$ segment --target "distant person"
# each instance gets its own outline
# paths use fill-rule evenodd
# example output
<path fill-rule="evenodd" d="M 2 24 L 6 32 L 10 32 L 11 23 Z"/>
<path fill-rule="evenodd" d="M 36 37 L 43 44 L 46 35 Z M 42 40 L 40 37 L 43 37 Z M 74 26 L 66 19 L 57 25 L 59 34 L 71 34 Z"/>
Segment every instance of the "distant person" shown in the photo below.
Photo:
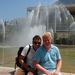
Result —
<path fill-rule="evenodd" d="M 33 62 L 34 66 L 38 69 L 38 75 L 61 75 L 60 70 L 61 70 L 62 62 L 61 56 L 59 50 L 56 46 L 52 44 L 52 38 L 53 40 L 51 33 L 49 32 L 45 32 L 42 37 L 43 41 L 43 45 L 37 49 L 37 50 L 33 57 Z"/>
<path fill-rule="evenodd" d="M 20 56 L 19 61 L 22 66 L 22 68 L 19 67 L 19 68 L 16 69 L 15 75 L 36 75 L 36 71 L 35 71 L 35 68 L 33 67 L 33 65 L 32 65 L 32 58 L 36 51 L 38 47 L 39 48 L 41 44 L 41 37 L 39 35 L 36 35 L 33 37 L 33 39 L 32 39 L 32 44 L 30 45 L 31 46 L 30 52 L 28 53 L 28 55 L 27 55 L 27 63 L 24 63 L 24 60 L 26 54 L 29 48 L 29 45 L 27 45 L 23 50 Z M 25 68 L 28 71 L 28 74 L 25 73 Z M 22 68 L 23 68 L 23 69 Z"/>

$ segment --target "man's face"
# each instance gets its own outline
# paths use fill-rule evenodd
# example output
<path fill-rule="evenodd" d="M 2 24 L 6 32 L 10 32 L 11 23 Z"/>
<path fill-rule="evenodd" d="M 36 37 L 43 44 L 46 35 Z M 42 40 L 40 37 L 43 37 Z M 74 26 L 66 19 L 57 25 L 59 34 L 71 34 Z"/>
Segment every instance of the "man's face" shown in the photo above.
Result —
<path fill-rule="evenodd" d="M 33 44 L 33 46 L 35 50 L 40 47 L 41 43 L 41 40 L 39 39 L 34 39 Z"/>

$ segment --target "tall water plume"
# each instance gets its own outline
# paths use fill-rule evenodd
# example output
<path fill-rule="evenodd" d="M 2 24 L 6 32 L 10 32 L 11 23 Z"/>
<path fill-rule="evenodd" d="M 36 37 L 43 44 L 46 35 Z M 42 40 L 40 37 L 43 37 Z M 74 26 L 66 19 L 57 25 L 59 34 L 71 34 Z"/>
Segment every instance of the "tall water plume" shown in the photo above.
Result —
<path fill-rule="evenodd" d="M 57 4 L 45 6 L 41 4 L 37 5 L 39 6 L 33 7 L 29 7 L 27 13 L 28 13 L 26 19 L 24 20 L 25 19 L 20 20 L 19 18 L 19 20 L 15 20 L 15 23 L 11 22 L 13 23 L 10 23 L 5 26 L 4 23 L 2 24 L 3 28 L 3 39 L 6 37 L 5 41 L 5 45 L 16 46 L 26 45 L 27 44 L 33 42 L 31 41 L 33 36 L 37 34 L 42 35 L 43 32 L 48 31 L 52 32 L 53 36 L 57 31 L 68 31 L 71 24 L 72 24 L 74 20 L 72 16 L 65 6 L 61 4 L 57 5 Z M 5 34 L 6 32 L 6 35 Z"/>
<path fill-rule="evenodd" d="M 0 20 L 0 32 L 1 30 L 0 34 L 2 35 L 2 42 L 6 41 L 5 40 L 5 25 L 3 20 Z"/>

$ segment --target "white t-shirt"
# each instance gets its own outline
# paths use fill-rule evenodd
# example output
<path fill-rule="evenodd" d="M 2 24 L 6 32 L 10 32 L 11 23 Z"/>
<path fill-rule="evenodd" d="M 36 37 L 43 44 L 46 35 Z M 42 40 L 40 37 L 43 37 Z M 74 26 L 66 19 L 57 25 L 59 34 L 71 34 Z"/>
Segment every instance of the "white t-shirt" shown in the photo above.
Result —
<path fill-rule="evenodd" d="M 31 46 L 30 44 L 31 48 L 27 56 L 27 64 L 31 66 L 32 66 L 32 57 L 34 56 L 35 52 L 35 51 L 32 46 L 32 44 Z M 29 45 L 27 45 L 26 48 L 25 46 L 21 54 L 22 56 L 26 56 L 27 53 L 29 49 Z"/>

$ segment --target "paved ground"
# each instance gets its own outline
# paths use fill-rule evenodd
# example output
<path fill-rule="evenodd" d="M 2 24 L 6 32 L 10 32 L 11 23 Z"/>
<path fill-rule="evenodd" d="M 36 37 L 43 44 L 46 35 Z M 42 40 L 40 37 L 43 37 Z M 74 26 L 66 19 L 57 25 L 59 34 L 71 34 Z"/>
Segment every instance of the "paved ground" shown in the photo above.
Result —
<path fill-rule="evenodd" d="M 0 67 L 0 75 L 14 75 L 12 74 L 14 70 L 14 68 L 6 67 Z"/>
<path fill-rule="evenodd" d="M 0 75 L 15 75 L 13 74 L 15 70 L 14 68 L 6 67 L 0 67 Z M 75 72 L 74 74 L 72 73 L 66 73 L 62 72 L 62 75 L 75 75 Z"/>

